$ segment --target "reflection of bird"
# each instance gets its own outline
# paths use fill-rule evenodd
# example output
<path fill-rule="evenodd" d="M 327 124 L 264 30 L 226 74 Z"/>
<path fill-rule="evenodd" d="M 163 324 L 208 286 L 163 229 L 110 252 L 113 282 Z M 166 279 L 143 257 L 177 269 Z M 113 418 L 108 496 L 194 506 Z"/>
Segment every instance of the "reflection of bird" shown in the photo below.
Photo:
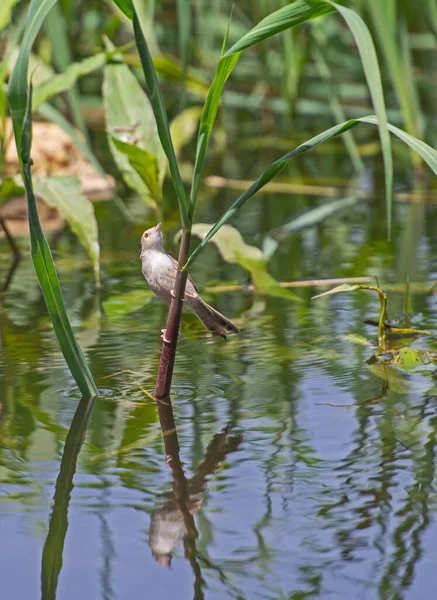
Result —
<path fill-rule="evenodd" d="M 163 566 L 171 566 L 172 553 L 178 544 L 179 540 L 186 530 L 185 525 L 184 516 L 180 509 L 180 504 L 181 500 L 171 499 L 158 511 L 152 514 L 149 533 L 149 544 L 151 548 L 153 557 L 157 563 Z M 190 514 L 197 514 L 202 504 L 203 498 L 203 493 L 192 495 L 185 499 L 186 507 Z"/>
<path fill-rule="evenodd" d="M 206 489 L 206 478 L 213 473 L 228 454 L 237 450 L 242 440 L 240 435 L 229 437 L 227 427 L 221 433 L 214 436 L 208 447 L 203 461 L 192 478 L 187 480 L 184 474 L 183 469 L 178 457 L 173 457 L 172 469 L 174 480 L 173 493 L 168 501 L 158 510 L 152 513 L 149 534 L 149 543 L 153 557 L 158 564 L 170 567 L 173 553 L 182 535 L 187 531 L 186 514 L 194 515 L 198 513 L 202 505 Z"/>
<path fill-rule="evenodd" d="M 144 232 L 141 239 L 141 249 L 140 256 L 142 263 L 142 272 L 151 289 L 163 302 L 170 304 L 173 292 L 177 270 L 177 263 L 175 259 L 165 252 L 163 245 L 163 236 L 159 224 Z M 198 293 L 193 280 L 189 275 L 187 281 L 184 299 L 185 303 L 196 315 L 202 322 L 206 329 L 216 336 L 227 338 L 228 333 L 239 333 L 240 329 L 227 318 L 203 301 Z"/>

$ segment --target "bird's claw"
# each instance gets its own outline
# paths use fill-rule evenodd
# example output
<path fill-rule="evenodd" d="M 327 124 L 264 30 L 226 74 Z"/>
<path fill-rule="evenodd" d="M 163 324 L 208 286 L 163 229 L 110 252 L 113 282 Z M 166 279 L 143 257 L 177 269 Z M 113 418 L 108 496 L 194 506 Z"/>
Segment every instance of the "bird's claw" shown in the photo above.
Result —
<path fill-rule="evenodd" d="M 170 343 L 170 339 L 169 341 L 165 336 L 166 332 L 166 329 L 162 329 L 161 332 L 161 339 L 166 343 Z"/>
<path fill-rule="evenodd" d="M 189 292 L 185 292 L 185 296 L 182 300 L 182 302 L 184 302 L 188 299 L 191 300 L 196 298 L 198 296 L 188 293 Z M 173 288 L 170 292 L 171 296 L 174 298 L 175 298 L 175 294 Z"/>
<path fill-rule="evenodd" d="M 173 288 L 170 292 L 171 296 L 174 298 L 175 298 L 175 294 Z M 182 299 L 182 302 L 186 301 L 184 300 L 186 299 Z"/>

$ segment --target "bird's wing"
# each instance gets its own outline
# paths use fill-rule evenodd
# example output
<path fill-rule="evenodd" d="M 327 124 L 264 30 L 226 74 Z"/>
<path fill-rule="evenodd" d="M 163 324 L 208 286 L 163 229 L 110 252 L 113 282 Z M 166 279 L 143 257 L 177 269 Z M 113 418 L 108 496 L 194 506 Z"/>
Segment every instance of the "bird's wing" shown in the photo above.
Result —
<path fill-rule="evenodd" d="M 198 291 L 194 281 L 190 275 L 188 275 L 186 287 L 186 292 L 191 295 L 198 295 Z M 177 271 L 177 267 L 178 263 L 174 257 L 168 254 L 168 255 L 171 259 L 172 266 L 174 267 L 174 277 L 176 277 Z"/>

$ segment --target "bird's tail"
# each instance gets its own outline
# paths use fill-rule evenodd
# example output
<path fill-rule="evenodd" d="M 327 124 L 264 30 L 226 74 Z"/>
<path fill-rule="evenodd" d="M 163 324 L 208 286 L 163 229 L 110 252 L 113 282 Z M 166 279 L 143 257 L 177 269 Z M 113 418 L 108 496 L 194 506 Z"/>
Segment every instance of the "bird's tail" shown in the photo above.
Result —
<path fill-rule="evenodd" d="M 213 336 L 222 336 L 226 341 L 228 333 L 234 333 L 236 334 L 240 332 L 240 328 L 227 318 L 216 310 L 206 303 L 198 296 L 194 301 L 189 301 L 189 306 L 201 321 L 207 330 L 211 332 Z"/>

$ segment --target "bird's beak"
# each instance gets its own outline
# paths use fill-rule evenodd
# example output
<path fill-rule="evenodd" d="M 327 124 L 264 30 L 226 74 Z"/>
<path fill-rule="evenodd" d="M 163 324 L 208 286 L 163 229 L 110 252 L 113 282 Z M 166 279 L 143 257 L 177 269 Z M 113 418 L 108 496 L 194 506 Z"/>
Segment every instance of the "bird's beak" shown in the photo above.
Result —
<path fill-rule="evenodd" d="M 154 231 L 155 232 L 160 232 L 161 230 L 161 223 L 159 223 L 155 226 Z"/>

